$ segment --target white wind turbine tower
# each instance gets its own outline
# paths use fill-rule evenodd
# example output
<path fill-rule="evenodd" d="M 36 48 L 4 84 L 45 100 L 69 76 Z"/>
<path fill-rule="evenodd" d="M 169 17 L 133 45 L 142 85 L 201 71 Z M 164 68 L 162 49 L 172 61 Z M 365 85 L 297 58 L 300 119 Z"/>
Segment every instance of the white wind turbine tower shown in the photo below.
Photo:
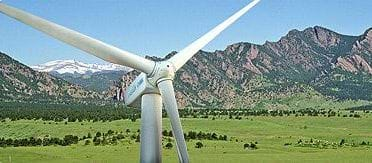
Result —
<path fill-rule="evenodd" d="M 173 79 L 177 70 L 178 70 L 194 55 L 223 31 L 256 5 L 261 0 L 253 0 L 252 2 L 220 24 L 216 27 L 169 59 L 165 61 L 155 62 L 133 54 L 84 35 L 72 30 L 17 9 L 0 2 L 0 12 L 1 12 L 17 20 L 57 39 L 104 60 L 113 63 L 133 68 L 142 72 L 128 88 L 125 94 L 125 104 L 132 106 L 137 106 L 141 105 L 141 145 L 140 160 L 145 163 L 150 162 L 161 162 L 161 155 L 162 105 L 163 104 L 170 119 L 172 131 L 175 138 L 179 161 L 183 163 L 188 163 L 189 159 L 186 145 L 178 112 L 178 109 L 173 86 Z"/>

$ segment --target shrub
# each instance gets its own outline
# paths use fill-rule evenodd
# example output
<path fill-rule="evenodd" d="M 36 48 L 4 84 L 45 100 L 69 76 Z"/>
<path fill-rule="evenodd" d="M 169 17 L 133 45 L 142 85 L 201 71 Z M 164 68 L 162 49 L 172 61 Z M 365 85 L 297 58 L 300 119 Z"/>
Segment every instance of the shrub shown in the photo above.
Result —
<path fill-rule="evenodd" d="M 173 148 L 173 144 L 169 142 L 168 142 L 165 147 L 166 149 L 170 149 Z"/>
<path fill-rule="evenodd" d="M 97 132 L 96 135 L 96 137 L 101 137 L 102 136 L 101 132 Z"/>
<path fill-rule="evenodd" d="M 197 142 L 195 146 L 195 148 L 202 148 L 204 146 L 201 142 Z"/>
<path fill-rule="evenodd" d="M 92 137 L 91 133 L 88 133 L 87 138 L 90 138 L 88 139 L 92 138 Z"/>
<path fill-rule="evenodd" d="M 284 146 L 288 146 L 293 144 L 292 143 L 285 143 Z"/>
<path fill-rule="evenodd" d="M 340 144 L 340 146 L 344 145 L 346 141 L 344 140 L 346 139 L 342 139 L 339 144 Z"/>
<path fill-rule="evenodd" d="M 243 145 L 244 149 L 249 149 L 253 150 L 258 149 L 257 145 L 256 144 L 251 142 L 252 143 L 246 143 Z"/>
<path fill-rule="evenodd" d="M 91 141 L 90 140 L 86 140 L 85 143 L 85 145 L 90 145 Z"/>

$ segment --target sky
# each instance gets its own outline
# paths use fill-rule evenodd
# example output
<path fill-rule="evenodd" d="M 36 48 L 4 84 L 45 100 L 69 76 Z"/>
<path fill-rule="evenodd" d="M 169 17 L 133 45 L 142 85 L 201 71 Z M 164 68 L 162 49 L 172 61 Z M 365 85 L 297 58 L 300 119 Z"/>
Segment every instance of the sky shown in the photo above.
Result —
<path fill-rule="evenodd" d="M 22 9 L 33 14 L 49 20 L 138 55 L 164 56 L 172 51 L 179 51 L 230 16 L 252 0 L 117 0 L 3 0 L 3 3 Z M 203 49 L 207 51 L 224 50 L 228 45 L 239 42 L 248 42 L 262 45 L 266 41 L 276 41 L 293 29 L 303 30 L 308 27 L 322 26 L 343 34 L 352 35 L 359 35 L 372 26 L 372 1 L 368 0 L 262 0 L 259 4 Z M 35 65 L 50 61 L 71 59 L 91 63 L 105 63 L 104 61 L 56 40 L 12 19 L 0 14 L 0 51 L 5 53 L 27 65 Z"/>

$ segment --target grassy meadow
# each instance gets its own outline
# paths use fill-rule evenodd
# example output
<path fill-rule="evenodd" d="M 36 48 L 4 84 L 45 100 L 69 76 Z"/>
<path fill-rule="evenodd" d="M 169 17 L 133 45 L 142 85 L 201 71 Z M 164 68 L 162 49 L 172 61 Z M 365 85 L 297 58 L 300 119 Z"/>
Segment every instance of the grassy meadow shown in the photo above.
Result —
<path fill-rule="evenodd" d="M 344 117 L 302 116 L 283 116 L 279 117 L 265 116 L 249 116 L 239 120 L 222 117 L 217 119 L 187 118 L 181 120 L 185 131 L 195 131 L 212 132 L 229 136 L 227 141 L 200 140 L 205 146 L 199 149 L 194 147 L 197 140 L 191 140 L 187 143 L 191 162 L 212 162 L 216 163 L 233 162 L 372 162 L 372 113 L 361 113 L 361 118 Z M 30 162 L 51 163 L 74 162 L 139 162 L 139 143 L 133 140 L 125 139 L 116 145 L 96 146 L 92 144 L 86 146 L 82 140 L 77 144 L 69 146 L 10 147 L 0 148 L 0 163 L 17 162 Z M 109 130 L 124 131 L 128 129 L 132 132 L 136 132 L 140 127 L 140 121 L 120 120 L 109 122 L 71 122 L 65 123 L 61 122 L 34 120 L 24 120 L 12 121 L 0 122 L 0 137 L 13 138 L 43 137 L 47 135 L 55 137 L 62 137 L 68 134 L 73 134 L 81 137 L 89 133 L 94 134 L 98 131 L 105 132 Z M 176 148 L 167 149 L 163 148 L 163 162 L 177 162 Z M 298 140 L 305 141 L 315 141 L 337 144 L 332 146 L 298 146 Z M 243 148 L 244 143 L 257 142 L 258 149 L 254 150 Z M 168 119 L 163 119 L 164 129 L 170 130 Z M 338 145 L 343 138 L 348 145 L 342 146 Z M 358 145 L 363 142 L 368 142 L 368 145 Z"/>

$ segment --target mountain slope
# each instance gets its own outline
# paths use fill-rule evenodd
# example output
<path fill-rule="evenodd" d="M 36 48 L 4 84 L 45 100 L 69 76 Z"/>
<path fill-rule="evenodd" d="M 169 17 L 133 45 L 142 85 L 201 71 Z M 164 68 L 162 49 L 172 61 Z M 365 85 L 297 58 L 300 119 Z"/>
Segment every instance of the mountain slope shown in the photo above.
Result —
<path fill-rule="evenodd" d="M 302 97 L 307 98 L 344 100 L 348 99 L 355 100 L 365 100 L 372 101 L 372 73 L 371 69 L 372 61 L 372 29 L 367 30 L 362 36 L 349 36 L 340 34 L 319 26 L 315 26 L 301 31 L 293 30 L 276 42 L 267 42 L 261 46 L 249 43 L 239 43 L 228 46 L 224 51 L 207 52 L 201 51 L 190 60 L 178 73 L 175 79 L 176 95 L 181 106 L 212 106 L 230 108 L 257 106 L 264 100 L 279 101 L 284 98 Z M 124 88 L 134 79 L 137 72 L 133 72 L 123 77 L 122 81 Z M 168 58 L 176 53 L 171 53 Z M 160 59 L 152 57 L 152 59 L 158 60 Z"/>
<path fill-rule="evenodd" d="M 111 87 L 109 86 L 116 85 L 117 81 L 121 79 L 123 75 L 127 74 L 127 71 L 109 71 L 107 72 L 98 72 L 90 74 L 73 74 L 67 73 L 63 74 L 55 73 L 50 73 L 51 75 L 65 80 L 71 83 L 78 85 L 87 90 L 89 90 L 97 92 L 105 92 Z"/>
<path fill-rule="evenodd" d="M 86 91 L 79 87 L 75 85 L 69 83 L 61 79 L 53 77 L 46 73 L 37 72 L 27 66 L 22 64 L 3 53 L 0 53 L 0 101 L 11 101 L 34 102 L 57 102 L 61 103 L 72 102 L 81 102 L 89 100 L 94 100 L 101 99 L 100 95 L 94 92 Z"/>

